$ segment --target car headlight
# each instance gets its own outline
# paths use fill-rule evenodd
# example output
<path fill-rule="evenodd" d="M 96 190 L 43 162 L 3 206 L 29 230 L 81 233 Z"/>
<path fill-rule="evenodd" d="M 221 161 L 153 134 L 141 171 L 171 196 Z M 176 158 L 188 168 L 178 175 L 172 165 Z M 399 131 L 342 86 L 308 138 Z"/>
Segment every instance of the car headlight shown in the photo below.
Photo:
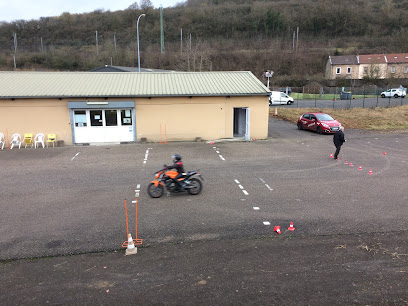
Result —
<path fill-rule="evenodd" d="M 327 128 L 329 128 L 329 125 L 325 124 L 326 123 L 321 123 L 321 125 Z"/>

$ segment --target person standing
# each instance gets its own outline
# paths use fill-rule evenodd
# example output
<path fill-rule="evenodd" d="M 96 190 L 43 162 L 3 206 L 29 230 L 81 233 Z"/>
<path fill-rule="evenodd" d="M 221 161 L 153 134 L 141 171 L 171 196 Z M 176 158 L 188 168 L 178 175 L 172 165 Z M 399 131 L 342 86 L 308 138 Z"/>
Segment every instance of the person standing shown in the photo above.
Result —
<path fill-rule="evenodd" d="M 334 134 L 333 138 L 333 142 L 336 148 L 334 159 L 337 160 L 340 152 L 341 147 L 346 140 L 345 141 L 344 134 L 344 128 L 345 127 L 341 126 L 338 131 Z"/>

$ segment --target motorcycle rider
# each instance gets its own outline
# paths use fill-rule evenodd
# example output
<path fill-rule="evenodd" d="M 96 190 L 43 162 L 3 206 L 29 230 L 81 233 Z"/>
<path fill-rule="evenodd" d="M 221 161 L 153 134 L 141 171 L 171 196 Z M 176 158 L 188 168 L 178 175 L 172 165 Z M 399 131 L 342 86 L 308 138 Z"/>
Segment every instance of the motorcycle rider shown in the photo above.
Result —
<path fill-rule="evenodd" d="M 171 166 L 166 166 L 166 169 L 176 169 L 178 173 L 178 175 L 172 180 L 174 181 L 176 185 L 178 190 L 182 190 L 185 186 L 185 185 L 184 181 L 179 181 L 178 179 L 182 177 L 184 172 L 183 162 L 181 160 L 182 158 L 180 154 L 175 154 L 171 157 L 173 158 L 173 163 L 175 163 Z"/>

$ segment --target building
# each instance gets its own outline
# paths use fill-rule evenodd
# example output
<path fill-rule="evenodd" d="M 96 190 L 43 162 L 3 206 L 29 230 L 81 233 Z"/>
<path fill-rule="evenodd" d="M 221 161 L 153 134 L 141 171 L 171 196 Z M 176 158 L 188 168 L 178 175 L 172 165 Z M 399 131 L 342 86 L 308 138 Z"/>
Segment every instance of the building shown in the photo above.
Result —
<path fill-rule="evenodd" d="M 402 53 L 397 54 L 379 54 L 357 55 L 330 56 L 326 65 L 326 79 L 334 81 L 344 79 L 358 80 L 369 79 L 408 79 L 408 54 Z"/>
<path fill-rule="evenodd" d="M 152 72 L 146 73 L 116 72 L 0 72 L 0 132 L 10 137 L 13 133 L 56 133 L 58 139 L 69 145 L 74 144 L 139 142 L 143 140 L 155 142 L 164 141 L 190 141 L 199 138 L 206 140 L 240 137 L 248 140 L 252 138 L 267 139 L 269 110 L 268 102 L 269 90 L 250 72 L 176 72 L 164 73 Z"/>
<path fill-rule="evenodd" d="M 139 71 L 138 67 L 134 67 L 118 66 L 105 65 L 91 70 L 91 72 L 139 72 Z M 156 69 L 144 68 L 140 68 L 140 72 L 173 72 L 175 71 L 168 70 Z"/>

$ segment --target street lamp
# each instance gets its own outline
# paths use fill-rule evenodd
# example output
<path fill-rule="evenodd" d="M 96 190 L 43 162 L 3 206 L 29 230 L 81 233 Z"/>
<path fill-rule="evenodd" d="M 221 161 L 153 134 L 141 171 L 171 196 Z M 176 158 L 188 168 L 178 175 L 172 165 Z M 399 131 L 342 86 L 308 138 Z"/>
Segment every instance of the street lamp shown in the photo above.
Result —
<path fill-rule="evenodd" d="M 138 18 L 137 23 L 137 40 L 138 56 L 138 70 L 140 73 L 140 60 L 139 45 L 139 32 L 138 27 L 140 18 L 143 16 L 145 16 L 145 14 L 141 14 Z"/>

